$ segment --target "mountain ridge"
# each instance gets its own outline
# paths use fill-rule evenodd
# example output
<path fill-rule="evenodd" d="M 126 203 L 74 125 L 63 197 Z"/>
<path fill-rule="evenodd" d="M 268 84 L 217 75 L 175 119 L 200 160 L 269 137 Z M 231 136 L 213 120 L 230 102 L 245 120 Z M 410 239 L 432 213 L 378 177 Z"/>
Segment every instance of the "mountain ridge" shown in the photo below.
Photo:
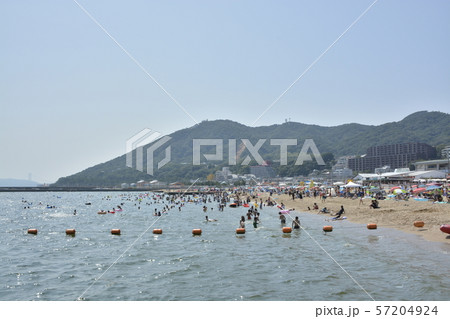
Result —
<path fill-rule="evenodd" d="M 298 140 L 297 146 L 290 146 L 288 156 L 291 163 L 299 153 L 304 141 L 308 139 L 312 139 L 322 154 L 327 154 L 329 159 L 328 166 L 332 165 L 332 154 L 336 157 L 346 155 L 361 155 L 365 153 L 368 147 L 386 144 L 417 142 L 427 143 L 433 146 L 439 146 L 450 144 L 450 115 L 446 113 L 433 111 L 419 111 L 406 116 L 402 121 L 390 122 L 379 125 L 369 125 L 354 123 L 349 123 L 330 127 L 292 122 L 288 122 L 266 126 L 250 127 L 232 120 L 222 120 L 204 121 L 188 128 L 181 129 L 170 134 L 171 161 L 152 176 L 125 166 L 125 154 L 106 162 L 95 165 L 75 174 L 61 178 L 52 186 L 116 186 L 123 182 L 128 183 L 140 180 L 157 179 L 170 182 L 200 178 L 204 178 L 222 167 L 227 166 L 228 146 L 229 140 L 235 139 L 238 150 L 242 139 L 249 139 L 254 146 L 259 139 L 267 139 L 258 152 L 264 158 L 276 163 L 280 155 L 280 147 L 271 146 L 267 140 L 285 138 Z M 202 165 L 189 165 L 185 163 L 192 163 L 192 139 L 223 139 L 224 161 L 210 161 Z M 317 167 L 309 164 L 295 170 L 284 168 L 277 172 L 281 174 L 304 174 Z M 214 154 L 215 147 L 204 146 L 201 154 Z M 245 173 L 249 171 L 248 167 L 243 167 L 238 165 L 231 168 L 236 172 Z M 245 148 L 239 161 L 251 154 Z M 162 159 L 164 154 L 158 154 L 154 159 L 156 163 Z M 144 167 L 146 167 L 146 152 L 144 152 Z M 257 163 L 252 161 L 252 166 Z"/>

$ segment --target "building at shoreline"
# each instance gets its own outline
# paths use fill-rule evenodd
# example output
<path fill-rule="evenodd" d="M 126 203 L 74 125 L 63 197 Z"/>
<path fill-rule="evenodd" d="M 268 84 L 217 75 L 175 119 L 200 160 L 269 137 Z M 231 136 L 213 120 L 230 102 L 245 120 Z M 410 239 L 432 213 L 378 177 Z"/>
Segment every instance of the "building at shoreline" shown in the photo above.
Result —
<path fill-rule="evenodd" d="M 440 171 L 445 171 L 449 172 L 449 159 L 437 159 L 439 160 L 419 161 L 414 163 L 414 165 L 417 171 L 429 171 L 433 170 Z"/>
<path fill-rule="evenodd" d="M 436 157 L 436 149 L 428 144 L 422 143 L 400 143 L 398 144 L 382 145 L 369 147 L 366 154 L 358 157 L 348 159 L 348 167 L 355 172 L 372 172 L 377 168 L 389 166 L 393 169 L 397 168 L 408 167 L 413 162 L 420 160 L 428 160 Z"/>
<path fill-rule="evenodd" d="M 441 150 L 441 156 L 442 158 L 446 158 L 446 159 L 450 158 L 450 145 L 447 146 Z"/>

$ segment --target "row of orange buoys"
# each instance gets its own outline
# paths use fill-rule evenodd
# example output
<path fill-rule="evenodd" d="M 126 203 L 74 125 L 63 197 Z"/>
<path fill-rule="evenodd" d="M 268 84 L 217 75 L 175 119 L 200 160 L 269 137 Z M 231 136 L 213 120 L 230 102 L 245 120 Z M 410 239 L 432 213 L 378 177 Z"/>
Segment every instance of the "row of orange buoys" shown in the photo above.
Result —
<path fill-rule="evenodd" d="M 327 226 L 323 226 L 323 232 L 333 232 L 333 226 L 329 225 L 325 225 Z M 422 221 L 415 221 L 414 226 L 419 228 L 424 226 L 426 224 Z M 76 233 L 76 229 L 66 229 L 66 234 L 74 236 Z M 283 233 L 292 233 L 292 227 L 283 227 L 282 230 Z M 112 229 L 110 234 L 116 235 L 120 235 L 122 230 L 118 229 Z M 193 235 L 202 235 L 202 229 L 193 229 L 192 232 Z M 377 224 L 373 223 L 367 224 L 367 228 L 372 230 L 377 228 Z M 236 234 L 245 234 L 245 228 L 236 228 Z M 33 228 L 34 229 L 28 229 L 28 234 L 33 234 L 37 236 L 38 230 Z M 163 233 L 162 229 L 153 229 L 153 234 L 161 234 Z"/>
<path fill-rule="evenodd" d="M 75 235 L 77 230 L 73 229 L 66 229 L 66 231 L 65 231 L 67 235 Z M 289 227 L 283 227 L 282 231 L 284 232 L 282 233 L 291 233 L 293 228 Z M 110 234 L 116 235 L 120 235 L 121 233 L 120 229 L 112 229 Z M 200 229 L 193 229 L 192 232 L 193 235 L 200 235 L 202 234 L 202 230 Z M 245 228 L 237 228 L 236 230 L 236 234 L 245 234 Z M 37 235 L 38 231 L 37 229 L 28 229 L 28 234 L 33 234 Z M 163 233 L 162 229 L 153 229 L 153 234 L 161 234 Z"/>
<path fill-rule="evenodd" d="M 416 221 L 412 224 L 416 227 L 420 228 L 424 226 L 426 224 L 422 221 Z M 375 223 L 371 223 L 367 224 L 367 229 L 368 229 L 372 230 L 377 229 L 377 224 Z M 326 232 L 331 232 L 333 231 L 333 227 L 330 225 L 326 225 L 328 226 L 323 226 L 323 231 Z"/>
<path fill-rule="evenodd" d="M 76 232 L 76 230 L 74 229 L 66 229 L 65 231 L 66 235 L 68 235 L 75 236 Z M 27 233 L 36 235 L 38 234 L 38 230 L 36 229 L 28 229 Z M 120 235 L 121 233 L 120 229 L 112 229 L 111 232 L 111 234 L 116 235 Z"/>

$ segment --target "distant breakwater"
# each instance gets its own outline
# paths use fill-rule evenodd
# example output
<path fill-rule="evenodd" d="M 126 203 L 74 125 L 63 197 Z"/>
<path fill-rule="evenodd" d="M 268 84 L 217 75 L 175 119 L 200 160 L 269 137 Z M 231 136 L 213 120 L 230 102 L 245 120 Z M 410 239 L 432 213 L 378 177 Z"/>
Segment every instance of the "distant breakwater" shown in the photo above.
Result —
<path fill-rule="evenodd" d="M 213 194 L 221 191 L 206 191 L 192 190 L 180 188 L 174 189 L 160 188 L 162 189 L 136 188 L 112 188 L 90 187 L 0 187 L 0 192 L 154 192 L 165 193 L 169 195 L 183 194 L 187 195 L 202 194 Z"/>

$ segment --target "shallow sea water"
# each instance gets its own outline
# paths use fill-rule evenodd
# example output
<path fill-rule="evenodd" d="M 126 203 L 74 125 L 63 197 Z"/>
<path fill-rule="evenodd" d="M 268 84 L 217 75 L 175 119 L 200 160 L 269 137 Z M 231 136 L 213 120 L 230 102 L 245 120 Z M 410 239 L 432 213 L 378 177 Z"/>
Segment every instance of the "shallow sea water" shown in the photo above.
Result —
<path fill-rule="evenodd" d="M 325 221 L 325 217 L 298 212 L 290 215 L 300 217 L 304 229 L 287 234 L 282 233 L 277 209 L 265 207 L 261 210 L 261 224 L 255 229 L 250 221 L 247 222 L 245 235 L 235 235 L 240 217 L 246 213 L 247 208 L 227 208 L 219 213 L 216 203 L 208 203 L 208 217 L 218 221 L 206 223 L 201 204 L 187 203 L 180 213 L 176 207 L 160 217 L 153 216 L 154 208 L 160 210 L 164 204 L 160 203 L 146 205 L 153 201 L 145 197 L 139 205 L 136 199 L 140 193 L 95 192 L 49 193 L 0 193 L 0 256 L 1 260 L 0 281 L 0 300 L 77 300 L 80 296 L 84 300 L 261 300 L 389 300 L 448 300 L 450 295 L 450 245 L 425 241 L 417 236 L 385 228 L 367 230 L 365 226 L 344 221 L 333 222 Z M 99 209 L 110 209 L 124 202 L 122 213 L 97 215 Z M 329 223 L 334 226 L 333 232 L 325 234 L 321 228 Z M 65 235 L 66 228 L 76 228 L 75 237 Z M 202 228 L 202 236 L 192 236 L 193 228 Z M 121 236 L 110 235 L 112 228 L 121 228 Z M 27 234 L 27 228 L 38 228 L 38 235 Z M 163 229 L 163 235 L 152 234 L 154 227 Z M 29 209 L 24 209 L 23 199 L 32 203 Z M 57 208 L 45 208 L 47 204 Z M 78 215 L 72 215 L 75 208 Z"/>

